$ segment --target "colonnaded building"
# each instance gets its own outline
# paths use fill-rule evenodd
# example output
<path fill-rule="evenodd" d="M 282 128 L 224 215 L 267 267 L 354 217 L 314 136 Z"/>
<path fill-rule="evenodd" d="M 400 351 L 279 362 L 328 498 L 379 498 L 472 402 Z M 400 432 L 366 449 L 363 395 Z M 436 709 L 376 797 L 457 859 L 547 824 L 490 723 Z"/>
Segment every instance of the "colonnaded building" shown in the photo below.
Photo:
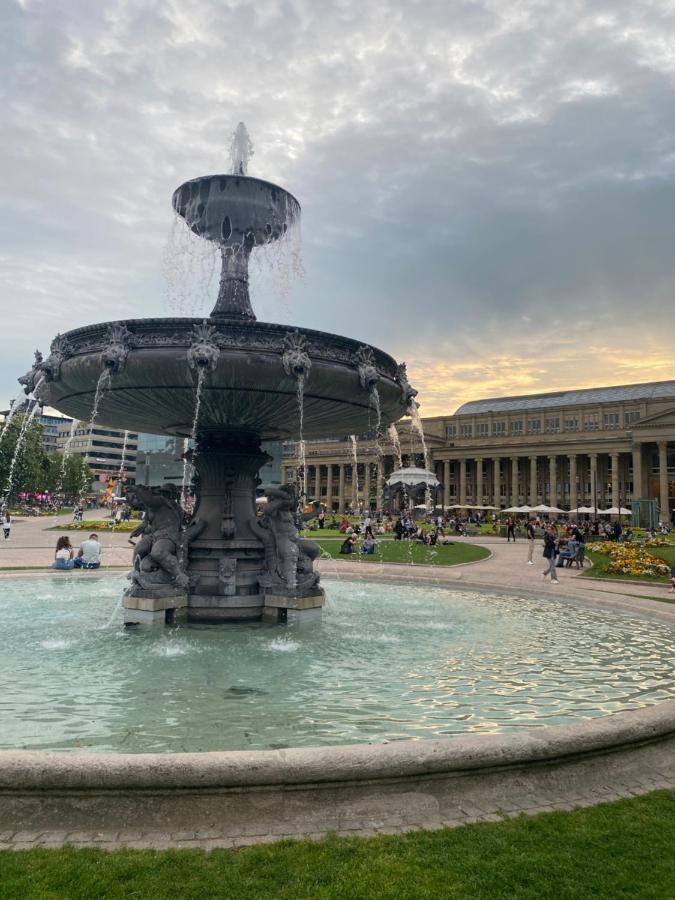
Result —
<path fill-rule="evenodd" d="M 583 506 L 600 508 L 625 506 L 640 499 L 657 501 L 659 520 L 672 521 L 675 504 L 675 381 L 649 383 L 476 400 L 463 405 L 452 415 L 422 418 L 429 465 L 442 485 L 439 500 L 445 507 L 479 505 L 499 507 L 546 504 L 568 510 Z M 380 507 L 385 478 L 396 468 L 397 458 L 392 436 L 386 432 L 378 442 L 371 436 L 357 436 L 357 463 L 355 467 L 352 439 L 306 443 L 307 495 L 322 502 L 332 511 Z M 397 425 L 404 465 L 421 465 L 424 459 L 420 440 L 405 420 Z M 282 462 L 282 481 L 292 481 L 299 475 L 295 445 L 286 445 Z"/>

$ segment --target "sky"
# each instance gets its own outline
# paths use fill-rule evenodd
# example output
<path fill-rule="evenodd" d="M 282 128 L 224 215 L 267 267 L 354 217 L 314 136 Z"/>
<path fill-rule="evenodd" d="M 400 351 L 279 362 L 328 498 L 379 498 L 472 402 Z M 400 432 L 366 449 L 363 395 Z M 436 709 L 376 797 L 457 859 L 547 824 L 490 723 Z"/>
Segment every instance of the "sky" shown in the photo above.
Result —
<path fill-rule="evenodd" d="M 262 255 L 252 280 L 253 304 L 259 319 L 336 332 L 374 344 L 406 363 L 426 416 L 453 412 L 462 402 L 483 397 L 674 378 L 675 313 L 675 2 L 564 0 L 380 0 L 372 4 L 342 0 L 1 0 L 0 140 L 0 408 L 17 394 L 16 377 L 29 369 L 35 347 L 46 353 L 54 334 L 101 320 L 209 312 L 218 288 L 210 249 L 175 223 L 170 202 L 175 187 L 192 177 L 228 171 L 231 134 L 241 119 L 247 124 L 255 149 L 248 174 L 280 183 L 302 204 L 302 274 L 286 280 L 290 251 Z"/>

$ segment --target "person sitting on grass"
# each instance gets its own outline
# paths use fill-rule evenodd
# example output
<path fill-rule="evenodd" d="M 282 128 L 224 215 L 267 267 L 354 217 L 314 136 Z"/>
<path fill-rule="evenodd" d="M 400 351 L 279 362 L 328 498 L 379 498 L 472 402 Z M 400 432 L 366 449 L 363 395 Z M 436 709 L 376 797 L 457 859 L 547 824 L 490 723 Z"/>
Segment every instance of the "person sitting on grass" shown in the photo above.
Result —
<path fill-rule="evenodd" d="M 670 591 L 674 593 L 675 593 L 675 565 L 671 567 L 670 574 L 670 578 L 671 586 Z"/>
<path fill-rule="evenodd" d="M 354 553 L 354 547 L 357 541 L 356 536 L 352 533 L 346 537 L 341 546 L 339 552 L 346 555 Z"/>
<path fill-rule="evenodd" d="M 57 541 L 54 560 L 50 566 L 56 570 L 68 570 L 73 569 L 75 564 L 73 558 L 73 549 L 70 540 L 68 536 L 62 536 Z"/>
<path fill-rule="evenodd" d="M 363 554 L 374 555 L 375 549 L 377 542 L 373 537 L 366 535 L 365 539 L 364 539 L 360 549 L 360 553 Z"/>
<path fill-rule="evenodd" d="M 101 561 L 101 553 L 102 549 L 97 534 L 92 533 L 87 540 L 83 541 L 79 549 L 77 558 L 74 561 L 74 568 L 92 569 L 96 569 L 100 567 Z"/>

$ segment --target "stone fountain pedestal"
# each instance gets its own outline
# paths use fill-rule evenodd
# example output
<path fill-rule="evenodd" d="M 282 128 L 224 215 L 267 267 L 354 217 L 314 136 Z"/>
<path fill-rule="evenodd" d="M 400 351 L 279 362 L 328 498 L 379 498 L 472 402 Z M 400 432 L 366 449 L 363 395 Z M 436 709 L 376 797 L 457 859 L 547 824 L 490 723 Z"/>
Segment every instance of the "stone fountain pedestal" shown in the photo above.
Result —
<path fill-rule="evenodd" d="M 196 469 L 197 504 L 191 522 L 186 529 L 170 532 L 161 525 L 152 511 L 156 496 L 145 496 L 149 519 L 148 538 L 161 540 L 165 533 L 171 538 L 180 572 L 177 579 L 153 585 L 140 573 L 124 597 L 125 622 L 129 624 L 161 624 L 181 621 L 206 622 L 238 622 L 247 621 L 294 622 L 319 617 L 325 598 L 312 567 L 317 548 L 313 542 L 299 538 L 295 525 L 297 499 L 292 485 L 274 489 L 266 511 L 258 518 L 255 503 L 259 469 L 268 460 L 255 433 L 218 430 L 201 432 L 192 461 Z M 171 512 L 171 492 L 166 488 L 167 497 L 160 501 L 163 513 Z M 182 516 L 175 497 L 173 501 L 178 523 Z M 157 572 L 149 565 L 148 580 Z"/>

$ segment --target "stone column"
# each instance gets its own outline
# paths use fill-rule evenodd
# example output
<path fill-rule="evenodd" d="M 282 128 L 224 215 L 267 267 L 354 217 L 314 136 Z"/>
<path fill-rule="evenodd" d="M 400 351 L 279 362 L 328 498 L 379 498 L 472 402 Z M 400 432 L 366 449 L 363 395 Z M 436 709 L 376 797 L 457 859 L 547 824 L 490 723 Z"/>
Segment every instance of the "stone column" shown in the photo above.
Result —
<path fill-rule="evenodd" d="M 558 506 L 557 483 L 557 460 L 556 456 L 549 456 L 549 470 L 550 494 L 549 505 L 554 507 Z"/>
<path fill-rule="evenodd" d="M 319 502 L 321 498 L 321 466 L 317 464 L 315 467 L 315 476 L 314 495 L 314 499 Z"/>
<path fill-rule="evenodd" d="M 619 507 L 620 493 L 619 456 L 619 452 L 613 452 L 610 454 L 611 462 L 611 480 L 612 484 L 611 499 L 611 507 Z"/>
<path fill-rule="evenodd" d="M 479 457 L 476 461 L 476 467 L 475 490 L 476 494 L 475 499 L 475 504 L 483 504 L 484 483 L 483 485 L 484 480 L 483 459 Z"/>
<path fill-rule="evenodd" d="M 669 488 L 667 466 L 667 441 L 660 441 L 657 443 L 659 460 L 659 490 L 660 512 L 660 520 L 663 522 L 670 522 L 669 492 Z"/>
<path fill-rule="evenodd" d="M 459 501 L 460 505 L 465 505 L 467 500 L 467 491 L 466 466 L 467 462 L 465 458 L 460 459 L 460 497 Z"/>
<path fill-rule="evenodd" d="M 345 464 L 341 463 L 339 466 L 338 509 L 340 513 L 345 513 Z"/>
<path fill-rule="evenodd" d="M 450 460 L 444 460 L 443 465 L 443 503 L 445 509 L 450 505 Z"/>
<path fill-rule="evenodd" d="M 569 464 L 570 492 L 569 497 L 571 510 L 575 509 L 579 505 L 578 501 L 577 484 L 577 460 L 576 453 L 568 456 Z"/>
<path fill-rule="evenodd" d="M 516 507 L 519 503 L 518 479 L 519 477 L 519 458 L 516 456 L 511 457 L 511 505 Z"/>
<path fill-rule="evenodd" d="M 327 467 L 327 481 L 326 504 L 329 512 L 333 512 L 333 464 L 329 463 Z"/>
<path fill-rule="evenodd" d="M 633 490 L 631 499 L 641 499 L 643 496 L 643 477 L 642 454 L 642 444 L 638 444 L 632 448 L 633 476 Z"/>
<path fill-rule="evenodd" d="M 596 508 L 594 514 L 596 517 L 597 515 L 598 500 L 597 483 L 598 470 L 597 468 L 598 456 L 595 452 L 589 455 L 590 467 L 590 480 L 591 493 L 590 506 Z"/>
<path fill-rule="evenodd" d="M 383 505 L 384 472 L 384 458 L 382 455 L 377 463 L 376 478 L 377 501 L 376 506 L 381 512 Z"/>
<path fill-rule="evenodd" d="M 283 484 L 287 483 L 287 467 L 282 465 L 280 475 L 281 479 L 281 483 Z"/>
<path fill-rule="evenodd" d="M 364 465 L 364 507 L 365 511 L 370 511 L 371 479 L 371 463 L 367 460 Z"/>
<path fill-rule="evenodd" d="M 493 459 L 493 487 L 494 493 L 493 504 L 498 508 L 500 508 L 501 502 L 501 460 L 498 456 Z"/>
<path fill-rule="evenodd" d="M 533 507 L 538 505 L 537 500 L 537 463 L 538 457 L 534 455 L 529 457 L 530 467 L 529 503 L 529 505 Z"/>

